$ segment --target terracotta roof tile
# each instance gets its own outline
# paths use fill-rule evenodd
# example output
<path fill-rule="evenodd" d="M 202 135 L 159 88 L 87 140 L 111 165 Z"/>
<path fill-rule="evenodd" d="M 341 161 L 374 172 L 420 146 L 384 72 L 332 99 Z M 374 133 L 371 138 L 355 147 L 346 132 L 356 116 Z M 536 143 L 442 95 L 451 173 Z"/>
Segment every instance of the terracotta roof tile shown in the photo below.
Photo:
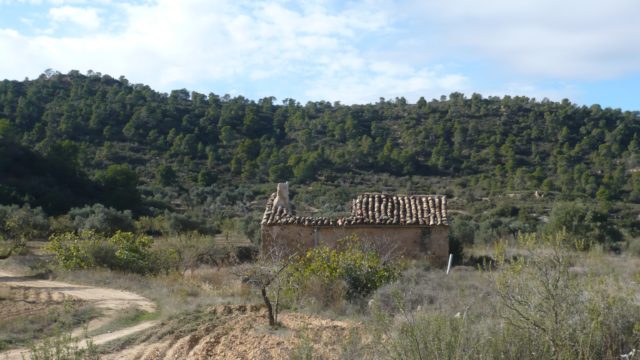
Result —
<path fill-rule="evenodd" d="M 348 226 L 369 224 L 374 225 L 405 225 L 425 226 L 448 225 L 446 200 L 446 196 L 430 195 L 395 195 L 376 193 L 365 193 L 352 200 L 351 216 L 332 219 L 321 217 L 303 217 L 297 216 L 284 207 L 272 208 L 276 196 L 275 192 L 268 200 L 262 221 L 263 225 L 299 224 L 307 226 Z"/>

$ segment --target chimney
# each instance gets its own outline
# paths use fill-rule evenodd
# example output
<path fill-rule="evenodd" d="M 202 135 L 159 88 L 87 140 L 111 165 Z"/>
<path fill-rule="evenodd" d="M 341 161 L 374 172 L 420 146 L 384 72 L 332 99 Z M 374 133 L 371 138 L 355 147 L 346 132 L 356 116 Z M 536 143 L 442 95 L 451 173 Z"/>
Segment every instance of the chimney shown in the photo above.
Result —
<path fill-rule="evenodd" d="M 273 207 L 274 209 L 281 208 L 287 209 L 286 210 L 289 215 L 291 212 L 289 199 L 288 182 L 283 183 L 278 183 L 277 188 L 276 197 L 274 201 Z"/>

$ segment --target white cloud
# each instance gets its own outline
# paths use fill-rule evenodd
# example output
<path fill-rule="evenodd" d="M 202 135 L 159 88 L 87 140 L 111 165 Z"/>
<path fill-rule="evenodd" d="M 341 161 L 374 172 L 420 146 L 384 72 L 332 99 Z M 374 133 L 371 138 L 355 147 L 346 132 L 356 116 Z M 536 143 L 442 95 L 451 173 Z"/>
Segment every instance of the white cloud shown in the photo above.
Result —
<path fill-rule="evenodd" d="M 416 1 L 406 7 L 430 29 L 436 29 L 443 40 L 440 44 L 444 52 L 456 51 L 467 55 L 480 56 L 507 66 L 521 74 L 559 79 L 604 79 L 640 72 L 640 5 L 634 0 L 585 1 L 577 0 L 540 0 L 532 1 L 494 0 L 480 4 L 474 0 L 453 0 L 437 2 Z"/>
<path fill-rule="evenodd" d="M 82 8 L 70 6 L 63 6 L 59 7 L 55 7 L 50 9 L 48 13 L 49 18 L 55 22 L 53 23 L 63 23 L 67 22 L 78 25 L 87 30 L 96 30 L 100 28 L 101 22 L 100 16 L 98 14 L 99 10 L 95 8 Z"/>
<path fill-rule="evenodd" d="M 0 69 L 5 69 L 1 75 L 24 77 L 25 69 L 34 76 L 48 67 L 63 71 L 92 69 L 116 75 L 121 74 L 166 90 L 174 86 L 183 87 L 204 81 L 242 79 L 246 81 L 261 79 L 289 77 L 300 82 L 320 76 L 331 76 L 332 72 L 342 73 L 346 68 L 359 71 L 362 78 L 367 74 L 358 68 L 369 66 L 356 46 L 363 33 L 383 33 L 389 29 L 392 22 L 381 3 L 372 2 L 354 3 L 337 10 L 320 3 L 303 4 L 297 7 L 287 2 L 254 2 L 190 0 L 183 1 L 161 0 L 137 4 L 118 4 L 124 15 L 122 29 L 115 34 L 102 31 L 74 36 L 28 36 L 12 32 L 0 32 L 0 45 L 22 62 L 20 67 L 7 66 L 12 60 L 0 57 Z M 64 6 L 51 8 L 48 15 L 57 23 L 70 22 L 95 31 L 100 24 L 98 9 Z M 343 53 L 356 54 L 347 58 L 351 63 L 343 64 L 339 55 Z M 31 51 L 38 53 L 37 57 L 28 56 Z M 383 74 L 388 79 L 393 74 Z"/>
<path fill-rule="evenodd" d="M 503 85 L 499 88 L 491 88 L 474 91 L 487 96 L 495 96 L 502 97 L 506 95 L 522 95 L 539 100 L 546 98 L 553 101 L 560 101 L 566 98 L 575 100 L 583 95 L 580 89 L 568 83 L 563 83 L 565 82 L 545 86 L 533 83 L 521 82 L 510 82 Z"/>
<path fill-rule="evenodd" d="M 392 98 L 401 95 L 414 102 L 419 96 L 435 96 L 468 88 L 469 80 L 466 76 L 417 61 L 406 61 L 402 54 L 381 54 L 368 48 L 372 38 L 382 42 L 379 46 L 391 49 L 394 44 L 380 40 L 397 35 L 396 9 L 386 1 L 368 0 L 358 2 L 322 1 L 298 2 L 282 1 L 184 0 L 180 1 L 166 0 L 118 3 L 98 9 L 73 6 L 83 0 L 48 0 L 49 4 L 55 3 L 47 15 L 61 28 L 70 22 L 91 31 L 74 35 L 56 35 L 55 31 L 31 37 L 11 30 L 0 30 L 0 53 L 10 53 L 12 57 L 0 57 L 0 77 L 18 78 L 35 77 L 48 67 L 64 72 L 74 69 L 84 71 L 91 69 L 115 76 L 124 75 L 134 82 L 141 82 L 163 91 L 175 88 L 202 88 L 202 84 L 225 84 L 228 88 L 210 87 L 204 91 L 227 92 L 231 87 L 246 94 L 254 82 L 293 83 L 280 94 L 268 93 L 282 98 L 339 100 L 346 103 L 375 101 L 381 96 Z M 108 29 L 116 13 L 120 15 L 117 30 Z"/>
<path fill-rule="evenodd" d="M 311 80 L 306 95 L 312 99 L 324 99 L 332 101 L 340 101 L 344 103 L 364 103 L 375 102 L 381 97 L 392 99 L 398 97 L 404 97 L 410 102 L 415 102 L 420 96 L 433 97 L 457 91 L 464 91 L 469 88 L 469 79 L 461 74 L 447 74 L 435 69 L 423 68 L 414 68 L 410 66 L 388 62 L 380 62 L 359 58 L 357 54 L 341 54 L 342 61 L 335 62 L 332 67 L 327 67 L 327 72 L 318 78 Z"/>

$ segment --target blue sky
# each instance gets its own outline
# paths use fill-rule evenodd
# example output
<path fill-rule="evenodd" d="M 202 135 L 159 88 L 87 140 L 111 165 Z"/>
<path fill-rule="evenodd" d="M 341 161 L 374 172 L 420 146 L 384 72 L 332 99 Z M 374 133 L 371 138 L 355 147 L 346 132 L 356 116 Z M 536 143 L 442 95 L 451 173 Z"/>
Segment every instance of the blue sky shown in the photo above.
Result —
<path fill-rule="evenodd" d="M 143 83 L 163 92 L 181 88 L 207 93 L 242 95 L 252 99 L 271 96 L 281 99 L 340 101 L 347 104 L 377 102 L 381 96 L 388 99 L 402 96 L 414 103 L 421 95 L 430 100 L 457 91 L 470 95 L 475 92 L 487 96 L 519 95 L 556 100 L 567 98 L 577 104 L 640 110 L 640 3 L 635 0 L 582 1 L 572 0 L 460 0 L 316 1 L 136 0 L 0 0 L 0 78 L 17 79 L 34 78 L 49 68 L 65 73 L 73 69 L 84 72 L 91 70 L 116 77 L 123 75 L 133 83 Z"/>

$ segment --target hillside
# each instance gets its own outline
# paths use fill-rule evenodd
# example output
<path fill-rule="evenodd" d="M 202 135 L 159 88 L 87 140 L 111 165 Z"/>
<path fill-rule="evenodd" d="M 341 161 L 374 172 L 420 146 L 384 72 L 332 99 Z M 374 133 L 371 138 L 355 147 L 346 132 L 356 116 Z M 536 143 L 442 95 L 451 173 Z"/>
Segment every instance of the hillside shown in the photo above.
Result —
<path fill-rule="evenodd" d="M 0 82 L 0 249 L 1 267 L 17 265 L 35 275 L 75 284 L 133 292 L 155 303 L 156 313 L 119 309 L 113 321 L 97 330 L 96 347 L 86 351 L 108 358 L 283 358 L 397 358 L 544 358 L 616 359 L 633 356 L 638 348 L 640 273 L 640 113 L 521 97 L 487 98 L 458 94 L 409 105 L 402 97 L 361 106 L 267 98 L 259 100 L 175 90 L 169 94 L 96 73 L 85 75 L 75 71 L 65 74 L 49 72 L 34 80 Z M 356 241 L 340 252 L 319 246 L 303 256 L 280 259 L 255 258 L 262 210 L 276 182 L 290 180 L 292 203 L 299 215 L 331 216 L 348 212 L 351 197 L 366 191 L 448 195 L 449 249 L 456 263 L 450 273 L 436 268 L 426 259 L 386 259 Z M 5 276 L 4 307 L 9 316 L 23 299 L 39 298 L 25 309 L 56 305 L 49 290 L 13 289 L 16 279 Z M 21 352 L 22 342 L 50 336 L 44 329 L 59 320 L 45 317 L 32 325 L 26 313 L 24 320 L 4 322 L 7 330 L 26 323 L 22 338 L 3 340 L 6 348 Z M 64 331 L 76 328 L 88 316 L 79 303 Z M 278 317 L 269 318 L 261 303 L 275 306 Z M 59 338 L 60 346 L 72 347 L 73 339 Z M 137 333 L 119 339 L 120 328 Z"/>
<path fill-rule="evenodd" d="M 207 230 L 204 222 L 214 224 L 210 231 L 220 231 L 225 219 L 235 216 L 246 233 L 255 238 L 257 215 L 276 181 L 292 180 L 292 194 L 299 211 L 344 212 L 351 196 L 361 190 L 448 194 L 457 208 L 479 215 L 483 210 L 477 203 L 483 198 L 538 192 L 555 201 L 580 199 L 606 204 L 634 204 L 640 202 L 640 113 L 607 108 L 578 106 L 566 100 L 559 102 L 507 96 L 501 98 L 455 93 L 428 101 L 422 98 L 414 105 L 399 98 L 363 105 L 345 105 L 321 101 L 301 104 L 294 100 L 269 97 L 253 101 L 240 96 L 201 94 L 183 89 L 164 94 L 143 85 L 92 72 L 86 76 L 74 70 L 67 74 L 49 72 L 33 80 L 0 82 L 0 146 L 15 150 L 0 152 L 0 204 L 26 203 L 44 208 L 48 215 L 63 214 L 73 208 L 100 203 L 122 210 L 132 209 L 134 219 L 141 216 L 176 223 L 174 228 Z M 509 218 L 518 219 L 518 211 L 505 210 Z"/>

